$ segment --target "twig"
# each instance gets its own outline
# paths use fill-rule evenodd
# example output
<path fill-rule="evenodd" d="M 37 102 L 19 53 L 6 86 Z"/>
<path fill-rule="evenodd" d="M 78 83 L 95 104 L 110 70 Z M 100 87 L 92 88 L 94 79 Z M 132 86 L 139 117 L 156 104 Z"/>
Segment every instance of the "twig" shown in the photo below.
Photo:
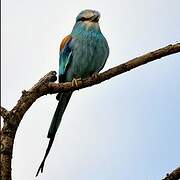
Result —
<path fill-rule="evenodd" d="M 4 107 L 0 106 L 0 116 L 2 116 L 4 120 L 5 120 L 8 114 L 8 109 L 7 111 Z"/>
<path fill-rule="evenodd" d="M 168 173 L 164 179 L 161 180 L 180 180 L 180 167 L 177 168 L 172 172 L 170 174 Z"/>

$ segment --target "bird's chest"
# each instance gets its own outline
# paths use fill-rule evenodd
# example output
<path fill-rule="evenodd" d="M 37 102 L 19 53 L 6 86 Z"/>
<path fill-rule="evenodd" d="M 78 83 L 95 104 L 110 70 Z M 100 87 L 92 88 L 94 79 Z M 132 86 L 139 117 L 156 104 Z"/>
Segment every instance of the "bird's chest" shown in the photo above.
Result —
<path fill-rule="evenodd" d="M 104 57 L 104 50 L 102 46 L 103 42 L 104 43 L 102 39 L 100 37 L 94 36 L 88 36 L 90 37 L 85 37 L 77 40 L 76 45 L 74 48 L 73 53 L 73 67 L 74 73 L 78 76 L 84 77 L 89 76 L 95 72 L 97 72 L 100 70 L 104 63 L 105 58 Z"/>

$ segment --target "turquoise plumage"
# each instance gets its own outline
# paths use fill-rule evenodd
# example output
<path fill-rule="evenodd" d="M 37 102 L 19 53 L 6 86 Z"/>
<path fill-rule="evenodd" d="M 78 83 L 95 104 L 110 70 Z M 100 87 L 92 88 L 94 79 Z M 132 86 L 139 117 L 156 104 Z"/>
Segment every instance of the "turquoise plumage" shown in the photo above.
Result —
<path fill-rule="evenodd" d="M 109 49 L 108 44 L 105 38 L 101 32 L 98 21 L 99 21 L 100 16 L 99 12 L 92 10 L 84 10 L 76 17 L 76 22 L 70 35 L 66 36 L 63 40 L 60 46 L 59 61 L 59 82 L 73 81 L 73 79 L 82 78 L 88 77 L 98 73 L 104 66 L 108 57 L 109 53 Z M 40 166 L 36 175 L 38 175 L 39 171 L 43 172 L 43 169 L 46 158 L 51 148 L 56 133 L 67 105 L 73 92 L 69 91 L 70 92 L 60 92 L 57 97 L 59 101 L 48 132 L 48 138 L 50 138 L 47 150 L 43 160 Z"/>

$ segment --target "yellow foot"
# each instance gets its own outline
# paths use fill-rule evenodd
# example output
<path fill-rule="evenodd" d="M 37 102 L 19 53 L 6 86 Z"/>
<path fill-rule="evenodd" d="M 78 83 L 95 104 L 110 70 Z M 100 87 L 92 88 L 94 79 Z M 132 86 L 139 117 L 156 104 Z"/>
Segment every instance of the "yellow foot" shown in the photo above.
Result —
<path fill-rule="evenodd" d="M 83 80 L 81 78 L 75 79 L 77 78 L 73 78 L 72 83 L 73 88 L 74 87 L 78 87 L 78 81 L 79 81 Z"/>
<path fill-rule="evenodd" d="M 100 73 L 96 72 L 92 74 L 92 76 L 94 79 L 98 78 L 99 74 Z"/>

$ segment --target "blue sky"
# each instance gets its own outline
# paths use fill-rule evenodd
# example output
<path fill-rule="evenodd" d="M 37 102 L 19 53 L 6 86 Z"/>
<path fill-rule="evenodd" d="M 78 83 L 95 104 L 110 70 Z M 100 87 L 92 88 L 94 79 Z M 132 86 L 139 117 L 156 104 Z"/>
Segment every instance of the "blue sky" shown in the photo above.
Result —
<path fill-rule="evenodd" d="M 176 54 L 148 64 L 116 77 L 110 80 L 93 87 L 75 92 L 64 115 L 62 123 L 59 129 L 52 149 L 46 162 L 44 172 L 36 179 L 88 180 L 92 179 L 97 180 L 121 179 L 132 180 L 159 180 L 168 172 L 180 165 L 180 145 L 177 141 L 180 137 L 179 129 L 180 125 L 180 70 L 180 54 Z M 135 57 L 180 40 L 180 10 L 180 0 L 161 0 L 157 1 L 153 0 L 134 0 L 88 1 L 78 0 L 74 1 L 48 0 L 31 1 L 25 0 L 7 0 L 2 2 L 2 56 L 2 105 L 9 109 L 15 105 L 23 89 L 29 89 L 38 79 L 51 70 L 58 70 L 58 58 L 59 44 L 63 37 L 71 32 L 76 16 L 80 11 L 88 8 L 95 9 L 101 12 L 100 27 L 107 39 L 110 47 L 110 55 L 104 70 L 108 69 Z M 14 180 L 25 179 L 30 180 L 35 179 L 35 174 L 44 154 L 48 141 L 46 135 L 57 103 L 54 95 L 48 95 L 37 100 L 25 115 L 19 127 L 15 141 L 12 167 Z"/>

